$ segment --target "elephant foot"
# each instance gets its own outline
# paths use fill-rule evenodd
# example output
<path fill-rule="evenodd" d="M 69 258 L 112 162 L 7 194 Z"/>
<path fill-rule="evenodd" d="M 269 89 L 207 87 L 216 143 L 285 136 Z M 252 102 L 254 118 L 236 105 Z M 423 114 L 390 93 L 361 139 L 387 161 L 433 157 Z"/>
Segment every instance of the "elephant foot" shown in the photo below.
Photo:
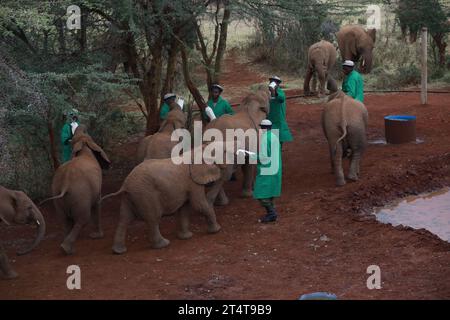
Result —
<path fill-rule="evenodd" d="M 221 230 L 221 226 L 219 224 L 216 224 L 208 226 L 207 232 L 211 234 L 219 232 Z"/>
<path fill-rule="evenodd" d="M 225 206 L 229 204 L 229 200 L 230 199 L 222 197 L 224 198 L 219 198 L 215 201 L 214 205 L 219 206 Z"/>
<path fill-rule="evenodd" d="M 242 195 L 243 198 L 248 198 L 252 197 L 252 191 L 250 190 L 243 190 Z"/>
<path fill-rule="evenodd" d="M 72 255 L 74 252 L 73 246 L 64 242 L 60 245 L 60 246 L 65 254 L 68 255 Z"/>
<path fill-rule="evenodd" d="M 151 247 L 154 249 L 160 249 L 166 247 L 170 244 L 170 241 L 168 239 L 162 238 L 160 240 L 152 243 Z"/>
<path fill-rule="evenodd" d="M 114 254 L 122 254 L 126 252 L 127 252 L 127 250 L 126 246 L 121 244 L 119 245 L 115 245 L 117 244 L 113 245 L 112 250 Z"/>
<path fill-rule="evenodd" d="M 18 275 L 15 271 L 11 270 L 10 272 L 5 274 L 3 277 L 5 280 L 9 280 L 14 279 L 18 277 Z"/>
<path fill-rule="evenodd" d="M 193 233 L 189 231 L 185 231 L 183 232 L 178 232 L 177 237 L 181 240 L 185 240 L 190 239 L 193 235 Z"/>
<path fill-rule="evenodd" d="M 100 239 L 104 237 L 104 233 L 101 231 L 96 231 L 91 233 L 89 234 L 91 235 L 89 235 L 91 239 Z"/>
<path fill-rule="evenodd" d="M 350 180 L 353 181 L 358 181 L 359 179 L 357 175 L 355 174 L 350 174 L 346 177 Z"/>
<path fill-rule="evenodd" d="M 339 186 L 344 186 L 346 183 L 345 179 L 339 179 L 336 181 L 336 185 Z"/>

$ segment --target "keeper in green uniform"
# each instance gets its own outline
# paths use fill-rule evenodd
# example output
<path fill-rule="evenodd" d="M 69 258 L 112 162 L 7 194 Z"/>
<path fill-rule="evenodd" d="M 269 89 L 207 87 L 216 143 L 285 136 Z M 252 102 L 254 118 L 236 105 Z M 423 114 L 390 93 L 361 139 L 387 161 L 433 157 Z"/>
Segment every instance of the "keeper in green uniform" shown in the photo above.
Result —
<path fill-rule="evenodd" d="M 350 60 L 347 60 L 342 64 L 343 72 L 345 76 L 342 87 L 342 91 L 347 95 L 363 103 L 364 101 L 364 82 L 361 74 L 354 70 L 354 66 L 355 66 L 354 62 Z"/>
<path fill-rule="evenodd" d="M 62 163 L 64 163 L 70 160 L 71 159 L 72 151 L 71 140 L 75 131 L 76 127 L 78 127 L 78 118 L 74 112 L 70 112 L 66 118 L 67 118 L 66 122 L 63 126 L 61 132 L 62 155 Z"/>
<path fill-rule="evenodd" d="M 207 106 L 211 108 L 208 113 L 204 111 L 203 116 L 210 121 L 214 119 L 214 118 L 218 118 L 225 114 L 233 115 L 234 111 L 228 101 L 222 98 L 223 87 L 218 84 L 213 84 L 211 87 L 211 98 L 207 101 Z M 211 111 L 212 110 L 213 114 L 212 116 Z"/>
<path fill-rule="evenodd" d="M 279 140 L 282 146 L 283 142 L 288 142 L 293 140 L 290 130 L 286 121 L 286 97 L 284 91 L 280 87 L 282 80 L 277 76 L 273 76 L 269 78 L 269 89 L 271 94 L 270 103 L 270 110 L 267 118 L 272 122 L 272 129 L 279 129 Z"/>
<path fill-rule="evenodd" d="M 273 203 L 274 198 L 281 196 L 282 171 L 281 148 L 278 136 L 278 130 L 272 131 L 273 126 L 271 121 L 267 119 L 263 119 L 260 125 L 262 132 L 260 140 L 260 146 L 257 157 L 257 173 L 254 185 L 253 197 L 258 200 L 265 209 L 267 213 L 262 217 L 258 220 L 263 223 L 273 222 L 276 221 L 278 216 Z M 250 157 L 254 159 L 255 155 Z"/>
<path fill-rule="evenodd" d="M 172 93 L 168 93 L 164 95 L 163 100 L 164 102 L 160 109 L 160 120 L 164 120 L 166 119 L 169 112 L 170 112 L 170 108 L 169 105 L 176 100 L 176 94 Z"/>

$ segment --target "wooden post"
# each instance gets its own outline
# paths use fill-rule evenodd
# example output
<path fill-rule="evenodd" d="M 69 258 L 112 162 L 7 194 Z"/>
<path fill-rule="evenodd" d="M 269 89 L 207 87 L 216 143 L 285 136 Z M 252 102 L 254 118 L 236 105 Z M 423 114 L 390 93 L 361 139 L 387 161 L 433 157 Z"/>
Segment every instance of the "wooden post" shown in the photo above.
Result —
<path fill-rule="evenodd" d="M 423 26 L 421 33 L 421 101 L 422 105 L 427 104 L 427 78 L 428 74 L 427 69 L 427 44 L 428 40 L 427 34 L 428 36 L 427 28 Z"/>

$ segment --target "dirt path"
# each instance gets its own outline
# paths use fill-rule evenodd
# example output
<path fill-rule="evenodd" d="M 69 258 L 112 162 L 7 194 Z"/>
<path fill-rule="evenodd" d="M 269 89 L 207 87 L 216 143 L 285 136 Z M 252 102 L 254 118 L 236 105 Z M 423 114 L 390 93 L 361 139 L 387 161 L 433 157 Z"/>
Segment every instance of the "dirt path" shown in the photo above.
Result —
<path fill-rule="evenodd" d="M 50 205 L 43 209 L 48 225 L 48 232 L 45 239 L 36 251 L 26 256 L 16 257 L 13 252 L 33 235 L 26 227 L 1 228 L 2 238 L 20 278 L 13 281 L 0 281 L 0 298 L 7 299 L 137 299 L 296 299 L 302 294 L 317 291 L 328 291 L 349 299 L 413 299 L 450 298 L 450 245 L 423 230 L 417 231 L 380 224 L 362 213 L 400 197 L 450 185 L 450 95 L 430 95 L 428 107 L 419 105 L 419 96 L 414 94 L 392 94 L 388 95 L 368 95 L 366 102 L 370 116 L 369 140 L 383 138 L 384 115 L 400 113 L 418 115 L 417 132 L 423 143 L 397 146 L 383 145 L 370 145 L 362 161 L 362 180 L 336 189 L 329 167 L 327 145 L 320 127 L 321 106 L 294 100 L 288 101 L 288 121 L 295 139 L 283 152 L 284 169 L 282 197 L 276 202 L 281 219 L 273 225 L 260 225 L 256 219 L 263 213 L 256 200 L 239 198 L 240 182 L 229 182 L 226 188 L 231 200 L 230 206 L 216 208 L 216 212 L 223 229 L 217 235 L 207 235 L 204 220 L 196 214 L 192 218 L 193 238 L 184 242 L 175 238 L 175 221 L 173 217 L 163 218 L 160 231 L 171 240 L 171 246 L 162 250 L 150 250 L 145 237 L 144 223 L 135 223 L 129 228 L 128 253 L 120 256 L 111 255 L 112 237 L 117 223 L 119 199 L 112 199 L 103 207 L 104 240 L 89 240 L 86 229 L 76 244 L 77 253 L 73 256 L 63 256 L 59 249 L 63 229 Z M 235 93 L 240 87 L 264 80 L 264 76 L 251 74 L 247 66 L 228 61 L 224 85 Z M 120 161 L 105 177 L 104 193 L 115 191 L 130 168 L 130 161 Z M 66 267 L 73 264 L 80 265 L 82 273 L 82 291 L 69 291 L 66 287 Z M 367 267 L 373 264 L 381 266 L 382 290 L 367 290 Z M 117 158 L 131 159 L 136 143 L 119 147 Z M 236 86 L 234 74 L 239 74 L 240 83 Z"/>

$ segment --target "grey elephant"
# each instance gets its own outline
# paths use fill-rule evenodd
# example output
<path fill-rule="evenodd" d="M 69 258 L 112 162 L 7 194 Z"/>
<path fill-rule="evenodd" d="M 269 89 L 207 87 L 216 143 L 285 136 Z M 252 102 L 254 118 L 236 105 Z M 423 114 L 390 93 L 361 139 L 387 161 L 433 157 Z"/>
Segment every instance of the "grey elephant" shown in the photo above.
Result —
<path fill-rule="evenodd" d="M 33 250 L 41 241 L 45 234 L 46 226 L 44 218 L 41 212 L 29 197 L 23 191 L 10 190 L 0 185 L 0 222 L 3 222 L 8 225 L 15 224 L 30 224 L 32 223 L 37 225 L 37 233 L 34 242 L 28 248 L 18 251 L 17 254 L 20 255 L 26 254 Z M 3 277 L 7 279 L 12 279 L 17 277 L 18 275 L 12 268 L 2 246 L 0 244 L 0 270 L 3 274 Z"/>
<path fill-rule="evenodd" d="M 330 72 L 333 68 L 335 66 L 337 53 L 336 49 L 333 44 L 327 41 L 322 40 L 314 44 L 309 48 L 308 53 L 308 57 L 307 72 L 305 76 L 304 85 L 304 91 L 305 95 L 311 94 L 310 85 L 310 81 L 314 74 L 316 73 L 319 80 L 319 96 L 325 94 L 325 84 L 335 81 L 330 74 Z M 313 92 L 317 91 L 316 90 L 316 82 L 314 78 L 313 83 Z"/>
<path fill-rule="evenodd" d="M 373 64 L 373 51 L 375 46 L 376 36 L 376 29 L 364 30 L 361 26 L 355 25 L 348 25 L 341 28 L 336 34 L 339 49 L 341 54 L 342 60 L 351 60 L 356 63 L 362 58 L 359 70 L 366 74 L 371 72 Z"/>
<path fill-rule="evenodd" d="M 244 132 L 250 129 L 258 132 L 260 122 L 268 116 L 270 107 L 269 104 L 270 93 L 267 86 L 262 85 L 257 88 L 256 92 L 249 93 L 242 101 L 241 104 L 234 115 L 230 115 L 226 114 L 212 121 L 206 126 L 205 130 L 212 129 L 216 129 L 221 131 L 224 137 L 226 137 L 226 129 L 232 129 L 237 130 L 242 129 Z M 212 203 L 222 205 L 226 205 L 229 201 L 223 189 L 223 184 L 230 179 L 232 172 L 239 167 L 235 165 L 230 165 L 226 167 L 226 172 L 222 177 L 222 179 L 213 186 L 208 192 L 208 200 Z M 240 165 L 244 175 L 242 197 L 251 197 L 252 193 L 255 166 L 248 163 Z M 245 141 L 238 142 L 249 151 L 249 147 Z"/>
<path fill-rule="evenodd" d="M 172 149 L 178 142 L 171 141 L 171 134 L 177 129 L 185 128 L 186 122 L 187 121 L 186 116 L 179 106 L 176 102 L 171 102 L 169 106 L 170 110 L 165 120 L 161 124 L 159 131 L 152 135 L 145 137 L 140 143 L 138 147 L 137 158 L 138 162 L 141 162 L 146 159 L 159 159 L 170 158 Z"/>
<path fill-rule="evenodd" d="M 200 164 L 191 164 L 181 163 L 182 157 L 163 159 L 147 159 L 133 169 L 117 192 L 103 197 L 101 201 L 114 196 L 121 195 L 120 215 L 112 249 L 113 253 L 121 254 L 127 251 L 125 244 L 127 227 L 136 217 L 145 220 L 148 226 L 149 238 L 152 248 L 164 248 L 171 242 L 162 236 L 159 229 L 160 217 L 177 213 L 178 225 L 177 237 L 181 239 L 188 239 L 193 235 L 189 230 L 189 216 L 191 208 L 203 214 L 207 220 L 209 233 L 217 233 L 221 227 L 217 222 L 214 209 L 207 199 L 205 193 L 205 186 L 220 180 L 226 164 L 216 164 L 214 159 L 203 158 L 207 161 Z M 190 150 L 183 153 L 183 159 L 193 159 L 194 151 Z M 196 148 L 202 152 L 202 147 Z"/>
<path fill-rule="evenodd" d="M 57 214 L 63 218 L 64 226 L 65 238 L 61 245 L 61 247 L 66 254 L 73 254 L 74 250 L 74 244 L 81 230 L 92 220 L 96 230 L 89 235 L 94 239 L 103 237 L 103 232 L 100 223 L 100 204 L 102 180 L 102 168 L 105 169 L 109 168 L 110 160 L 100 146 L 95 143 L 91 137 L 87 134 L 85 126 L 80 125 L 76 130 L 71 142 L 73 148 L 72 155 L 72 159 L 58 168 L 53 178 L 52 187 L 52 192 L 54 196 L 42 202 L 53 200 Z"/>
<path fill-rule="evenodd" d="M 322 125 L 324 133 L 328 141 L 332 171 L 334 172 L 336 179 L 336 185 L 341 186 L 346 183 L 344 176 L 342 165 L 342 159 L 348 155 L 350 158 L 350 166 L 348 179 L 355 181 L 359 179 L 360 169 L 360 161 L 367 144 L 367 140 L 366 135 L 368 123 L 368 113 L 366 107 L 360 102 L 346 95 L 341 90 L 330 95 L 328 102 L 325 104 L 322 116 Z"/>

